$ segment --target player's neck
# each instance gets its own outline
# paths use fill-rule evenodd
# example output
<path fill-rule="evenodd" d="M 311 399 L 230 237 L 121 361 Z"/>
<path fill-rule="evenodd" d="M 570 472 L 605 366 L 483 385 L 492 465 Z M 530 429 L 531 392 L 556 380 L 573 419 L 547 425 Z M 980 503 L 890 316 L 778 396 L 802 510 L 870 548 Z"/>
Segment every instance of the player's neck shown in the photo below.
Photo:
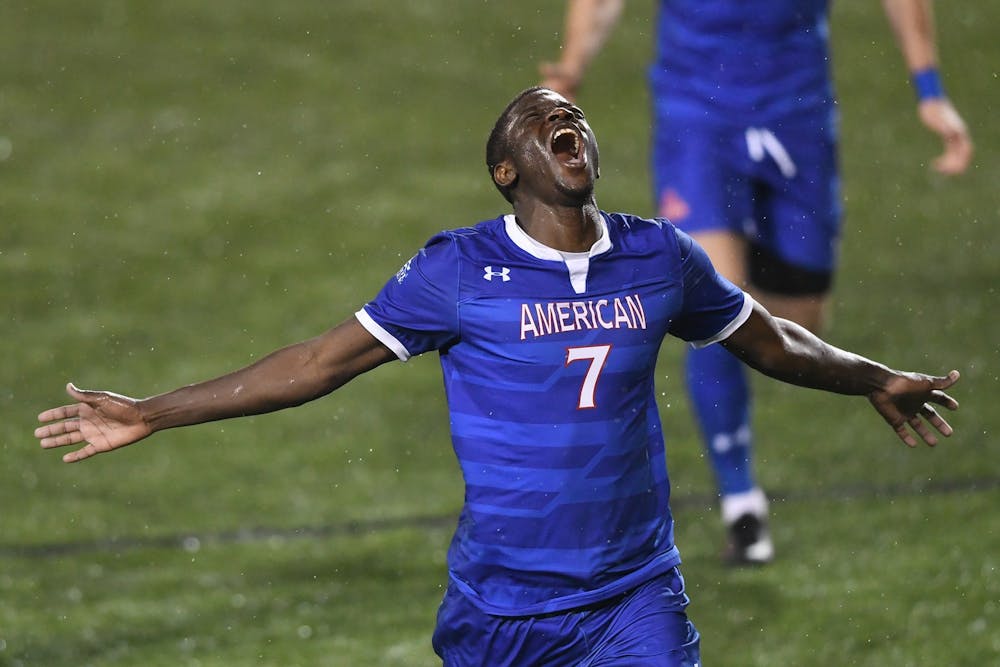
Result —
<path fill-rule="evenodd" d="M 588 252 L 597 240 L 601 229 L 599 222 L 600 213 L 595 201 L 591 199 L 588 203 L 578 207 L 562 207 L 514 204 L 514 212 L 518 224 L 531 238 L 548 247 L 565 252 Z"/>

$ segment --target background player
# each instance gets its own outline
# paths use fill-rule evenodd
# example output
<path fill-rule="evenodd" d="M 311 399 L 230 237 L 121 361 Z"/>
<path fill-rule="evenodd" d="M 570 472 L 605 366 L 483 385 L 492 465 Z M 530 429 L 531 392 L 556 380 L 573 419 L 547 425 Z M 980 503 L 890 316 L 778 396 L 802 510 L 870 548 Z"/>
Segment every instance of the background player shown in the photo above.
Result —
<path fill-rule="evenodd" d="M 692 235 L 722 274 L 751 293 L 773 313 L 818 332 L 822 327 L 835 267 L 841 215 L 836 148 L 836 119 L 829 61 L 826 0 L 660 0 L 655 59 L 648 74 L 654 111 L 652 169 L 658 212 Z M 718 345 L 689 352 L 686 377 L 689 395 L 717 481 L 728 541 L 725 558 L 734 563 L 766 563 L 773 558 L 774 549 L 767 524 L 767 498 L 756 482 L 752 464 L 751 400 L 748 379 L 740 362 Z M 917 90 L 919 118 L 943 140 L 944 150 L 933 167 L 945 175 L 965 171 L 973 150 L 964 122 L 945 96 L 939 78 L 930 0 L 884 0 L 884 5 Z M 561 60 L 542 66 L 543 84 L 573 98 L 590 61 L 597 54 L 621 14 L 625 0 L 569 0 Z"/>
<path fill-rule="evenodd" d="M 931 404 L 958 407 L 944 391 L 958 380 L 957 371 L 943 378 L 899 372 L 827 344 L 794 323 L 773 317 L 750 297 L 715 272 L 703 251 L 672 224 L 599 211 L 593 193 L 599 165 L 597 142 L 581 111 L 552 91 L 536 87 L 517 96 L 499 117 L 487 145 L 487 163 L 497 188 L 512 205 L 515 213 L 433 237 L 356 315 L 318 337 L 278 350 L 256 363 L 223 376 L 142 400 L 107 392 L 67 389 L 77 403 L 42 412 L 36 434 L 44 448 L 87 443 L 62 457 L 68 463 L 131 444 L 164 429 L 292 407 L 328 394 L 358 375 L 391 360 L 438 349 L 445 379 L 454 448 L 466 480 L 465 502 L 448 556 L 450 583 L 439 613 L 433 644 L 446 665 L 574 665 L 627 659 L 629 665 L 696 665 L 700 638 L 684 612 L 687 604 L 668 504 L 669 484 L 652 376 L 660 344 L 667 333 L 703 345 L 720 342 L 750 365 L 774 377 L 805 386 L 865 396 L 908 446 L 953 432 Z"/>

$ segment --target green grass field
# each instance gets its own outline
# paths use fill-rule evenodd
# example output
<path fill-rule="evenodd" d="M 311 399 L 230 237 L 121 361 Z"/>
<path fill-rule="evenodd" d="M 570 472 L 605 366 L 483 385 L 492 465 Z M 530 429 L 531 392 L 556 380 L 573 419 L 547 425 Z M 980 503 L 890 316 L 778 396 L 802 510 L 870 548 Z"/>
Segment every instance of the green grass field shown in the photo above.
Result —
<path fill-rule="evenodd" d="M 143 396 L 223 373 L 279 346 L 314 335 L 353 313 L 433 232 L 486 219 L 506 210 L 483 168 L 483 143 L 495 117 L 515 92 L 536 82 L 537 62 L 555 56 L 562 24 L 562 3 L 292 0 L 276 4 L 41 0 L 0 6 L 0 269 L 4 354 L 0 375 L 0 666 L 434 665 L 430 636 L 445 577 L 444 554 L 463 491 L 450 448 L 438 364 L 431 356 L 381 368 L 324 400 L 284 413 L 165 432 L 135 447 L 69 467 L 34 443 L 35 414 L 62 401 L 65 381 Z M 877 4 L 839 0 L 831 21 L 841 102 L 846 229 L 829 340 L 899 367 L 940 373 L 959 367 L 957 436 L 933 450 L 903 448 L 864 401 L 755 381 L 759 468 L 773 505 L 778 561 L 766 570 L 729 570 L 720 565 L 721 528 L 680 380 L 681 343 L 665 346 L 658 371 L 685 572 L 708 666 L 801 665 L 987 665 L 1000 663 L 1000 410 L 999 125 L 1000 5 L 968 0 L 937 4 L 945 83 L 973 130 L 978 152 L 972 172 L 953 182 L 934 177 L 926 167 L 938 146 L 919 126 L 904 69 Z M 602 144 L 601 207 L 648 214 L 646 65 L 654 2 L 630 2 L 623 24 L 596 64 L 580 99 Z"/>

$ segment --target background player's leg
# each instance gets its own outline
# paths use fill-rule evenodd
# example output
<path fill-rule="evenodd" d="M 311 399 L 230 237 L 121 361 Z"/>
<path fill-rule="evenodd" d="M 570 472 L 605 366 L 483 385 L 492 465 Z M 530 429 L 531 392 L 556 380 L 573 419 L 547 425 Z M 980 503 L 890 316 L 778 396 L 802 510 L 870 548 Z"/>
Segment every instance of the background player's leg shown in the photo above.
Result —
<path fill-rule="evenodd" d="M 750 419 L 751 394 L 747 370 L 741 362 L 720 345 L 711 345 L 705 348 L 688 351 L 686 377 L 689 397 L 718 486 L 723 518 L 729 532 L 726 558 L 732 562 L 765 563 L 773 559 L 773 546 L 767 528 L 767 500 L 756 483 L 753 467 L 752 435 Z M 718 271 L 740 287 L 747 288 L 746 243 L 744 238 L 732 232 L 693 232 L 692 237 L 705 249 Z"/>
<path fill-rule="evenodd" d="M 705 348 L 688 351 L 686 374 L 689 397 L 702 434 L 703 442 L 717 482 L 723 521 L 727 527 L 728 541 L 725 558 L 732 563 L 767 563 L 773 558 L 773 545 L 767 529 L 767 499 L 756 483 L 753 467 L 753 441 L 750 416 L 751 401 L 747 371 L 741 362 L 720 345 L 712 345 Z"/>
<path fill-rule="evenodd" d="M 772 315 L 793 321 L 818 334 L 822 332 L 826 319 L 828 299 L 826 295 L 808 295 L 796 296 L 777 294 L 763 290 L 755 287 L 752 291 L 754 296 Z"/>
<path fill-rule="evenodd" d="M 720 496 L 744 493 L 755 487 L 750 461 L 751 434 L 750 427 L 750 393 L 747 378 L 741 362 L 719 344 L 688 352 L 686 374 L 689 395 L 715 474 Z"/>

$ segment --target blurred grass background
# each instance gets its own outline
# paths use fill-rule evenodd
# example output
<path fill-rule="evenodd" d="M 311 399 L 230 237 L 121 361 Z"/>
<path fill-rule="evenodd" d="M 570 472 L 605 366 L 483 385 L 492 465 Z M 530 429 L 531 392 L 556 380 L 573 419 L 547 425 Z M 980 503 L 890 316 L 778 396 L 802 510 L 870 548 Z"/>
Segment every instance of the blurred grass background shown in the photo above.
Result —
<path fill-rule="evenodd" d="M 555 57 L 562 25 L 562 3 L 290 0 L 279 4 L 38 0 L 0 5 L 0 268 L 4 360 L 0 370 L 0 665 L 433 665 L 429 637 L 445 577 L 444 554 L 463 491 L 449 445 L 440 376 L 433 356 L 382 368 L 327 399 L 284 413 L 165 432 L 136 447 L 71 467 L 37 448 L 31 435 L 38 411 L 63 402 L 65 381 L 142 396 L 222 373 L 289 342 L 314 335 L 350 315 L 434 232 L 495 216 L 506 209 L 483 167 L 483 144 L 495 117 L 515 92 L 536 82 L 538 61 Z M 902 448 L 865 402 L 755 380 L 760 474 L 772 494 L 778 561 L 766 570 L 734 571 L 720 566 L 721 529 L 680 381 L 681 344 L 666 345 L 658 371 L 681 548 L 706 665 L 985 665 L 1000 661 L 1000 527 L 994 515 L 1000 496 L 998 304 L 998 86 L 1000 5 L 963 0 L 936 4 L 945 85 L 971 127 L 978 151 L 972 172 L 957 180 L 937 179 L 927 167 L 939 146 L 918 124 L 905 70 L 877 4 L 835 1 L 831 24 L 841 109 L 846 220 L 843 257 L 828 340 L 900 367 L 939 373 L 959 367 L 957 436 L 934 450 Z M 598 193 L 602 208 L 648 214 L 646 63 L 650 57 L 653 1 L 631 2 L 619 30 L 595 64 L 580 98 L 601 141 L 603 174 Z"/>

